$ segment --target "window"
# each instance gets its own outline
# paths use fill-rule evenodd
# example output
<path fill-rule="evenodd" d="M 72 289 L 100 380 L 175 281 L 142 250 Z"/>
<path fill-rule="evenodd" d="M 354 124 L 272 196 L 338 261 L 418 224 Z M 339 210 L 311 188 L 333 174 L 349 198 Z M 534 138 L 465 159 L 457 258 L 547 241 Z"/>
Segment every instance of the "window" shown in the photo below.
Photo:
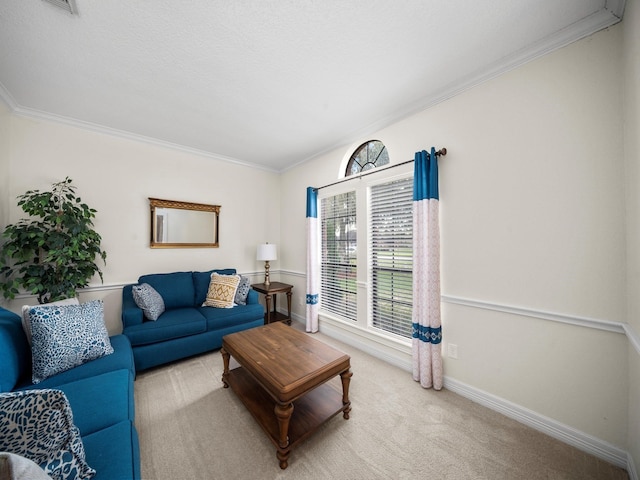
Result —
<path fill-rule="evenodd" d="M 333 184 L 319 195 L 319 216 L 321 232 L 320 268 L 321 272 L 320 301 L 320 319 L 332 327 L 360 335 L 365 343 L 386 348 L 392 345 L 395 351 L 410 352 L 412 333 L 413 283 L 413 164 L 402 162 L 392 169 L 375 167 L 388 163 L 389 159 L 383 144 L 377 140 L 361 145 L 351 157 L 349 168 L 353 171 L 362 171 L 356 178 L 348 177 L 349 181 Z"/>
<path fill-rule="evenodd" d="M 413 185 L 412 177 L 371 187 L 370 207 L 371 301 L 371 314 L 373 327 L 408 338 L 412 337 L 412 275 L 413 219 L 412 207 Z"/>
<path fill-rule="evenodd" d="M 387 150 L 383 143 L 377 140 L 371 140 L 361 145 L 351 156 L 346 168 L 345 176 L 354 175 L 389 163 L 389 158 Z"/>
<path fill-rule="evenodd" d="M 355 321 L 357 317 L 357 292 L 356 288 L 357 272 L 357 264 L 356 195 L 354 191 L 322 199 L 321 210 L 322 251 L 321 256 L 321 288 L 322 308 L 347 319 Z"/>

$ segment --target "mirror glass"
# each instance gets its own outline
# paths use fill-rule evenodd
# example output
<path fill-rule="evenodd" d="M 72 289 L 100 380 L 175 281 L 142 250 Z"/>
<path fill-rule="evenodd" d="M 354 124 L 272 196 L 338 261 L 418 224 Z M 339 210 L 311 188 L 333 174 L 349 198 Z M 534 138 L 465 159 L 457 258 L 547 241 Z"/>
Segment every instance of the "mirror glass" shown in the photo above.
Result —
<path fill-rule="evenodd" d="M 220 206 L 204 204 L 149 198 L 151 215 L 150 244 L 151 248 L 198 248 L 203 247 L 214 248 L 218 247 L 218 226 Z"/>

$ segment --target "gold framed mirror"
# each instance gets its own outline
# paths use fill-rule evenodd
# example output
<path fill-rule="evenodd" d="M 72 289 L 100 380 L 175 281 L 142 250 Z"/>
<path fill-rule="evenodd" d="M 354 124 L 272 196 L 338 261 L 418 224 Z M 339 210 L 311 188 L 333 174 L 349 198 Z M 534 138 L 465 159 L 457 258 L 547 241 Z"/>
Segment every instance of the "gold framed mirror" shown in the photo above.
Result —
<path fill-rule="evenodd" d="M 149 198 L 150 210 L 150 248 L 219 248 L 219 218 L 220 206 L 196 203 Z"/>

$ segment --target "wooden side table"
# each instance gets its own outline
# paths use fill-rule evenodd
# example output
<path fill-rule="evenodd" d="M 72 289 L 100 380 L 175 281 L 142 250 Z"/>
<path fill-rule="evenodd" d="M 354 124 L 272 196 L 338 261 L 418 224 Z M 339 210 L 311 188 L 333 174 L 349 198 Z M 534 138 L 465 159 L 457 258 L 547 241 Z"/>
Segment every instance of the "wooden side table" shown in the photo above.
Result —
<path fill-rule="evenodd" d="M 266 306 L 266 310 L 264 323 L 269 324 L 276 321 L 281 321 L 291 325 L 291 309 L 292 285 L 279 282 L 271 282 L 268 286 L 263 283 L 252 284 L 251 287 L 258 292 L 265 295 Z M 276 310 L 278 293 L 286 293 L 287 299 L 288 315 L 284 315 Z M 271 311 L 271 300 L 273 296 L 273 311 Z"/>

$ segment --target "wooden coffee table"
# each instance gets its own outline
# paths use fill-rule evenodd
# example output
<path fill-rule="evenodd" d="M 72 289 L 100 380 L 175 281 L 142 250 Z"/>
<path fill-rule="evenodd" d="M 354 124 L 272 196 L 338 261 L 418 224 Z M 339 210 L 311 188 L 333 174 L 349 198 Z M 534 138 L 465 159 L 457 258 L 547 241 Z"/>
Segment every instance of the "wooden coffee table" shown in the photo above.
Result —
<path fill-rule="evenodd" d="M 285 324 L 279 322 L 224 336 L 221 352 L 224 364 L 223 382 L 225 388 L 231 387 L 266 433 L 277 448 L 276 456 L 282 469 L 287 468 L 291 450 L 329 419 L 342 412 L 344 419 L 348 419 L 351 408 L 348 396 L 351 373 L 349 356 Z M 341 379 L 342 389 L 326 382 L 339 375 Z M 229 370 L 230 355 L 239 363 L 240 367 Z"/>

